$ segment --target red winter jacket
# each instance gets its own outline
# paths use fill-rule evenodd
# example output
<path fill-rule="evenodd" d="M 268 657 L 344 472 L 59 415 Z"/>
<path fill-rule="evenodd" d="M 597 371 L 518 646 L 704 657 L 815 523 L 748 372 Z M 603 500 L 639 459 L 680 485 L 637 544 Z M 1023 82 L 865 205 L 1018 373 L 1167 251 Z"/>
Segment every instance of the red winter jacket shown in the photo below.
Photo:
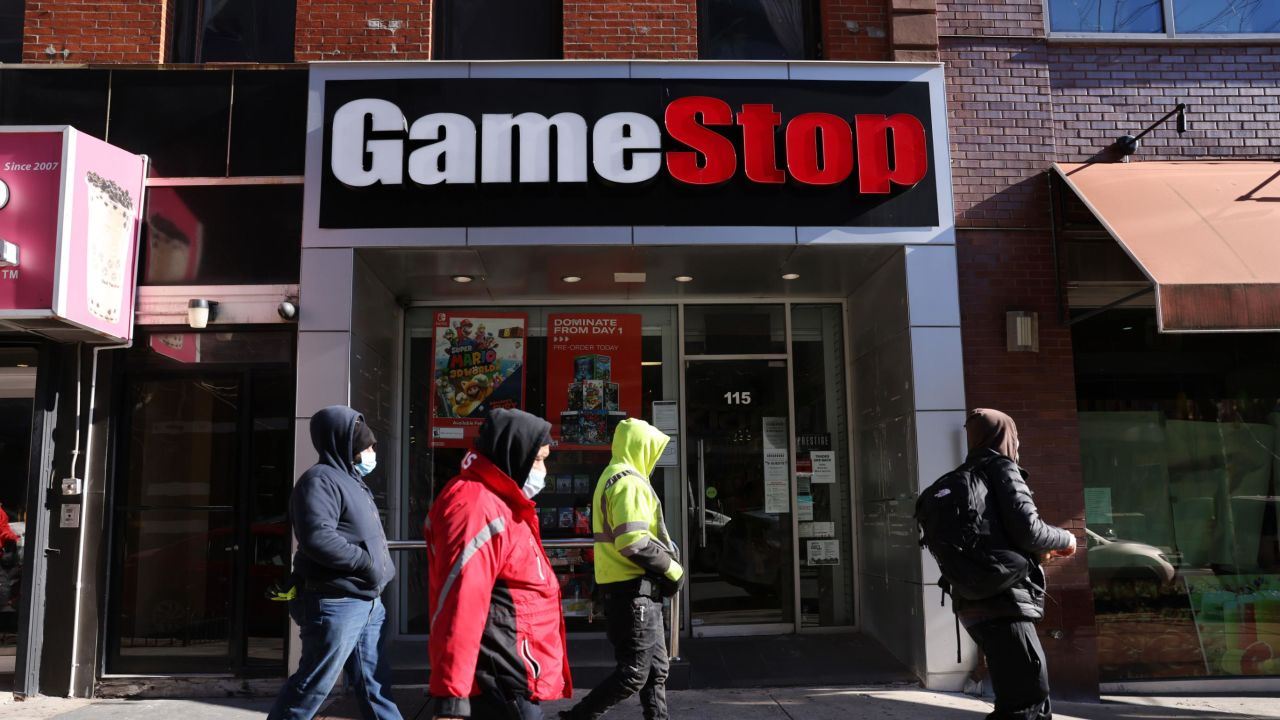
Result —
<path fill-rule="evenodd" d="M 524 496 L 515 482 L 484 457 L 472 451 L 463 459 L 461 472 L 445 486 L 429 514 L 424 530 L 429 552 L 430 690 L 436 715 L 470 716 L 470 697 L 484 693 L 519 694 L 538 701 L 570 698 L 572 693 L 559 586 L 541 544 L 536 506 Z"/>

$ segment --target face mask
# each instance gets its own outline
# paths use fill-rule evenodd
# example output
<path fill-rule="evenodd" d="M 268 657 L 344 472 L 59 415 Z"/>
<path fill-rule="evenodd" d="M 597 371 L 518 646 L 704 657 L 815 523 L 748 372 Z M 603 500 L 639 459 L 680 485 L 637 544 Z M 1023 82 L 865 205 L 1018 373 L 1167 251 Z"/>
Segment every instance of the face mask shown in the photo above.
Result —
<path fill-rule="evenodd" d="M 541 492 L 545 486 L 546 470 L 531 469 L 529 474 L 522 488 L 522 492 L 526 498 L 531 499 Z"/>
<path fill-rule="evenodd" d="M 377 463 L 376 456 L 376 452 L 371 450 L 363 452 L 360 456 L 361 462 L 355 464 L 354 467 L 358 474 L 362 477 L 368 476 L 376 467 Z"/>

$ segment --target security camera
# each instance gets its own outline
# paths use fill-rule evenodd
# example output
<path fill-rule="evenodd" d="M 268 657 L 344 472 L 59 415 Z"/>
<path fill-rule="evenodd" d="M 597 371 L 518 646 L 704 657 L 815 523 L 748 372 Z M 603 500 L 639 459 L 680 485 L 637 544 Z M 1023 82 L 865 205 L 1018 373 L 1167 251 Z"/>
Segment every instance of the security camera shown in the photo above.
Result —
<path fill-rule="evenodd" d="M 277 308 L 278 315 L 283 319 L 287 321 L 296 319 L 298 312 L 298 305 L 295 299 L 290 298 L 280 302 Z"/>

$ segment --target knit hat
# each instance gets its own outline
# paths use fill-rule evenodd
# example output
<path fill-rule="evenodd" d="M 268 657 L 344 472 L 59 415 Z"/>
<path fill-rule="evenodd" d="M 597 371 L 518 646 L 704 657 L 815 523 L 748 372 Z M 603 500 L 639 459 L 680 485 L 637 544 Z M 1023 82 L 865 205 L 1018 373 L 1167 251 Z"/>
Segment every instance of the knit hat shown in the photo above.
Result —
<path fill-rule="evenodd" d="M 376 436 L 365 422 L 357 422 L 355 430 L 353 435 L 352 448 L 353 455 L 357 455 L 376 444 Z M 357 458 L 353 457 L 353 461 Z"/>

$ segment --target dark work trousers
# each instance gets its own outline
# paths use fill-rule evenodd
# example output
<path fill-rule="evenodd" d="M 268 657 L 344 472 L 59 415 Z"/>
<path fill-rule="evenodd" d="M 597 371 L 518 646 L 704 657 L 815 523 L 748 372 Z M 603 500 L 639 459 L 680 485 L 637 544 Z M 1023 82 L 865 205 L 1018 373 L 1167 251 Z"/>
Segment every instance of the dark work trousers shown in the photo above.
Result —
<path fill-rule="evenodd" d="M 543 716 L 542 710 L 540 705 L 523 697 L 517 697 L 508 701 L 504 701 L 492 695 L 479 695 L 471 698 L 471 720 L 542 720 Z"/>
<path fill-rule="evenodd" d="M 608 637 L 614 648 L 617 665 L 614 672 L 565 715 L 574 720 L 595 720 L 619 703 L 639 692 L 645 720 L 668 720 L 668 712 L 665 686 L 669 669 L 661 601 L 628 593 L 610 593 L 605 606 Z"/>
<path fill-rule="evenodd" d="M 1047 669 L 1044 653 L 1033 622 L 1011 618 L 989 621 L 968 628 L 968 632 L 985 655 L 995 696 L 995 711 L 987 716 L 988 720 L 1051 720 L 1052 716 Z"/>

